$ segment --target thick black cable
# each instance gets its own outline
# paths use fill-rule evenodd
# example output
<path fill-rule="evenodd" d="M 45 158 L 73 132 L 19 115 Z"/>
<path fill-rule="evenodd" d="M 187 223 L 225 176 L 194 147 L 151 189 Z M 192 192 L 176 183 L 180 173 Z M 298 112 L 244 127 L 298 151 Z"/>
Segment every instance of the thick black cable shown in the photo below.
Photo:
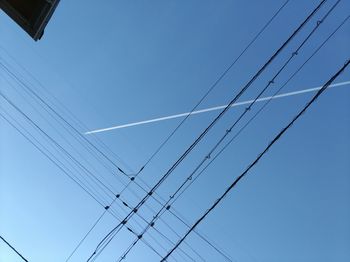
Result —
<path fill-rule="evenodd" d="M 148 199 L 154 192 L 167 178 L 183 160 L 201 140 L 217 122 L 229 109 L 252 84 L 278 55 L 289 43 L 297 34 L 307 23 L 317 12 L 326 1 L 327 0 L 322 0 L 318 5 L 307 17 L 289 37 L 277 50 L 269 59 L 258 71 L 250 80 L 231 101 L 227 105 L 219 114 L 209 125 L 197 138 L 191 145 L 180 157 L 162 177 L 152 188 L 149 192 L 138 204 L 135 208 L 136 212 Z M 131 217 L 134 215 L 135 211 L 133 210 L 127 215 L 123 221 L 127 221 Z M 103 241 L 107 238 L 113 233 L 114 229 L 113 229 L 101 240 Z M 117 228 L 124 225 L 117 225 L 116 228 Z"/>
<path fill-rule="evenodd" d="M 281 87 L 277 89 L 274 93 L 264 104 L 238 131 L 225 145 L 211 160 L 190 182 L 183 190 L 183 191 L 176 196 L 171 203 L 172 206 L 174 202 L 176 202 L 179 197 L 186 191 L 191 184 L 195 182 L 195 180 L 199 178 L 199 177 L 216 159 L 216 158 L 220 156 L 235 139 L 244 131 L 247 127 L 268 105 L 276 95 L 280 93 L 280 92 L 304 67 L 319 51 L 334 35 L 350 18 L 349 14 L 337 27 L 318 47 L 308 58 L 284 83 Z"/>
<path fill-rule="evenodd" d="M 197 172 L 206 161 L 210 159 L 211 156 L 220 145 L 231 132 L 232 130 L 240 121 L 251 109 L 256 102 L 264 93 L 268 89 L 271 84 L 275 83 L 275 80 L 291 61 L 298 53 L 305 44 L 316 31 L 334 9 L 340 2 L 342 0 L 338 0 L 330 9 L 324 16 L 321 20 L 318 21 L 313 29 L 306 37 L 302 42 L 280 68 L 277 72 L 264 88 L 260 92 L 255 98 L 243 112 L 226 131 L 222 137 L 217 142 L 210 151 L 196 167 L 186 179 L 182 183 L 177 189 L 169 198 L 167 202 L 163 205 L 152 219 L 144 229 L 141 234 L 141 236 L 147 232 L 149 228 L 150 228 L 154 225 L 161 213 L 167 209 L 170 209 L 171 205 L 169 204 L 172 200 L 190 180 L 192 180 L 193 175 Z M 123 257 L 125 257 L 136 245 L 140 238 L 136 238 L 133 242 L 135 243 L 131 248 L 124 252 Z"/>
<path fill-rule="evenodd" d="M 28 262 L 28 260 L 19 252 L 8 242 L 0 235 L 0 239 L 14 251 L 22 260 Z"/>
<path fill-rule="evenodd" d="M 225 149 L 227 149 L 230 144 L 244 131 L 247 127 L 263 110 L 282 89 L 297 75 L 297 73 L 301 71 L 301 70 L 318 52 L 333 36 L 347 21 L 350 17 L 350 16 L 347 16 L 341 23 L 323 42 L 311 55 L 292 75 L 270 98 L 249 120 L 245 125 L 240 128 L 240 129 L 235 135 L 211 160 L 191 181 L 178 196 L 174 198 L 171 204 L 172 205 L 176 202 L 179 197 L 187 190 L 189 186 L 191 186 L 208 167 L 215 161 L 217 157 L 222 154 Z M 202 234 L 197 234 L 196 228 L 192 231 L 195 233 L 206 242 L 206 239 L 202 238 Z M 212 244 L 207 242 L 210 246 Z M 215 245 L 213 248 L 215 249 Z"/>
<path fill-rule="evenodd" d="M 205 213 L 201 216 L 178 242 L 167 254 L 167 255 L 163 257 L 161 261 L 165 261 L 176 249 L 195 228 L 206 218 L 208 214 L 214 210 L 215 208 L 225 197 L 237 184 L 258 162 L 267 152 L 282 136 L 306 111 L 317 99 L 329 86 L 346 68 L 350 63 L 349 59 L 323 86 L 312 98 L 294 118 L 282 129 L 268 145 L 258 156 L 233 182 L 224 192 Z"/>

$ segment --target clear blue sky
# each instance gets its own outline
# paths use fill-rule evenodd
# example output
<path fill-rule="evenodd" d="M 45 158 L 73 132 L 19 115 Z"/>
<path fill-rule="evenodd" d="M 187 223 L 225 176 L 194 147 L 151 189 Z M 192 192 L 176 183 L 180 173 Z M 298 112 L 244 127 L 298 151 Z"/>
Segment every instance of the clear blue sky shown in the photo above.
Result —
<path fill-rule="evenodd" d="M 70 115 L 47 96 L 46 89 L 90 128 L 79 128 L 80 132 L 180 113 L 188 112 L 285 0 L 209 1 L 66 1 L 62 0 L 48 26 L 42 40 L 35 42 L 1 11 L 0 16 L 0 62 L 5 63 L 68 119 Z M 346 85 L 328 90 L 269 152 L 266 156 L 197 229 L 231 256 L 234 261 L 247 262 L 288 261 L 350 261 L 350 138 L 350 85 Z M 16 247 L 31 262 L 63 262 L 79 241 L 104 210 L 6 122 L 0 118 L 0 234 Z M 313 92 L 272 101 L 269 106 L 181 198 L 174 206 L 191 224 L 196 220 L 310 98 Z M 201 105 L 200 109 L 225 104 L 230 100 L 319 2 L 313 1 L 291 1 L 266 31 Z M 181 119 L 175 119 L 96 134 L 120 157 L 112 157 L 119 166 L 131 172 L 140 168 Z M 122 188 L 120 182 L 112 176 L 61 128 L 51 116 L 21 89 L 20 85 L 0 69 L 0 89 L 49 134 L 97 175 L 112 184 L 116 192 Z M 349 20 L 326 45 L 285 88 L 283 93 L 321 86 L 350 56 L 350 24 Z M 152 186 L 219 112 L 211 112 L 191 117 L 168 144 L 139 176 Z M 157 192 L 166 199 L 203 157 L 245 107 L 234 107 L 215 127 L 190 156 Z M 277 80 L 274 88 L 279 87 L 350 12 L 350 1 L 343 0 Z M 312 21 L 240 100 L 251 99 L 264 86 L 319 19 L 335 1 L 329 0 Z M 115 218 L 107 214 L 70 261 L 85 261 L 101 238 L 116 224 Z M 97 261 L 115 261 L 134 238 L 124 229 L 111 243 Z M 193 234 L 186 241 L 209 261 L 224 261 L 216 252 Z M 138 244 L 126 261 L 158 261 L 159 257 L 143 244 Z M 25 127 L 61 159 L 50 143 L 40 136 L 1 98 L 0 105 Z M 0 242 L 0 262 L 21 261 L 4 243 Z M 168 214 L 163 217 L 180 235 L 186 231 L 184 226 Z M 172 246 L 153 231 L 151 235 L 167 249 Z M 128 191 L 123 197 L 133 206 L 138 200 Z M 159 223 L 159 228 L 175 242 L 177 237 Z M 164 250 L 148 235 L 146 239 L 164 255 Z M 350 81 L 349 68 L 336 82 Z M 44 91 L 22 68 L 26 69 L 45 86 Z M 131 188 L 139 197 L 144 194 L 135 184 Z M 126 209 L 116 204 L 115 209 L 121 216 Z M 148 218 L 152 216 L 146 208 L 141 213 Z M 186 261 L 176 252 L 176 261 Z M 153 201 L 148 204 L 154 208 L 160 207 Z M 133 221 L 132 227 L 140 229 Z M 273 94 L 272 88 L 265 95 Z M 181 247 L 190 253 L 189 247 Z M 252 109 L 257 110 L 262 103 Z"/>

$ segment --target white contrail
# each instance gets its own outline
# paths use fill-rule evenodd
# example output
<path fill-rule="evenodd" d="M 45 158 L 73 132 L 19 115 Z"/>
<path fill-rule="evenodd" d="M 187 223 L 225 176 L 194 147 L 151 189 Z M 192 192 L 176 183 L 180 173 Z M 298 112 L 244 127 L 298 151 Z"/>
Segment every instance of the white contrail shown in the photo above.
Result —
<path fill-rule="evenodd" d="M 193 115 L 222 109 L 226 107 L 227 105 L 218 106 L 195 111 L 178 114 L 157 118 L 126 124 L 100 129 L 89 131 L 84 134 L 90 134 L 104 132 L 128 127 L 140 125 L 156 122 L 188 116 L 189 115 Z M 320 90 L 323 87 L 321 86 L 313 88 L 307 89 L 291 92 L 285 93 L 274 96 L 264 97 L 257 100 L 256 102 L 260 102 L 265 101 L 271 99 L 275 99 L 292 96 L 301 94 Z M 239 106 L 251 103 L 254 100 L 248 100 L 246 101 L 238 102 L 232 105 L 231 107 Z M 350 81 L 342 82 L 330 85 L 330 87 L 336 87 L 348 85 L 350 84 Z"/>

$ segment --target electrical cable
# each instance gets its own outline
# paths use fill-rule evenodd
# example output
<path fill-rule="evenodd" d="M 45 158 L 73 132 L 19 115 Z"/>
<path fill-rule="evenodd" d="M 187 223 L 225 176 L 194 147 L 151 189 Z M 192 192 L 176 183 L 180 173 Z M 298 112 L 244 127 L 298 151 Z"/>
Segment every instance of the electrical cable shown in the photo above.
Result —
<path fill-rule="evenodd" d="M 282 10 L 287 4 L 290 1 L 288 0 L 283 3 L 283 4 L 274 14 L 270 19 L 249 43 L 236 59 L 231 64 L 223 73 L 211 87 L 198 103 L 196 105 L 193 109 L 192 111 L 196 109 L 198 106 L 208 95 L 228 72 L 241 57 L 250 47 L 258 38 L 265 30 L 269 25 Z M 185 121 L 186 120 L 183 120 L 168 138 L 162 144 L 146 163 L 140 170 L 136 175 L 138 175 L 143 169 L 154 157 L 161 149 L 173 135 L 177 130 Z M 68 113 L 74 118 L 81 123 L 66 107 L 56 99 L 55 100 L 59 102 L 63 108 L 65 108 Z M 32 76 L 33 79 L 42 86 L 42 85 L 36 78 Z M 2 46 L 1 48 L 9 55 L 9 54 Z M 21 66 L 25 71 L 31 75 L 26 69 Z M 43 100 L 39 98 L 40 99 L 42 103 L 44 101 Z M 127 186 L 130 184 L 128 182 Z M 46 90 L 48 92 L 45 88 L 42 89 Z M 10 55 L 10 57 L 14 58 Z M 55 97 L 51 94 L 51 96 Z M 22 84 L 24 84 L 23 81 Z M 16 61 L 15 62 L 18 64 Z"/>
<path fill-rule="evenodd" d="M 234 60 L 223 72 L 200 99 L 190 111 L 189 113 L 175 128 L 159 146 L 155 151 L 148 159 L 142 167 L 142 169 L 146 167 L 161 150 L 173 136 L 184 123 L 190 116 L 207 97 L 217 86 L 219 83 L 227 74 L 232 68 L 240 59 L 255 42 L 266 29 L 278 15 L 284 8 L 287 4 L 288 4 L 289 0 L 286 0 L 282 5 L 259 31 L 248 44 Z"/>
<path fill-rule="evenodd" d="M 252 107 L 268 88 L 271 84 L 275 83 L 275 80 L 286 67 L 294 57 L 298 54 L 301 49 L 310 38 L 316 31 L 319 27 L 340 2 L 342 0 L 338 0 L 329 10 L 323 17 L 321 20 L 318 20 L 315 26 L 302 42 L 285 62 L 273 77 L 263 89 L 259 93 L 256 97 L 230 127 L 226 131 L 222 137 L 217 142 L 210 151 L 203 159 L 195 168 L 191 173 L 182 183 L 177 189 L 169 198 L 167 202 L 163 205 L 152 219 L 147 225 L 144 229 L 139 237 L 134 240 L 132 247 L 126 250 L 123 254 L 118 261 L 119 262 L 122 260 L 121 258 L 125 258 L 129 252 L 133 249 L 141 238 L 148 230 L 149 228 L 154 227 L 155 223 L 162 212 L 171 208 L 171 204 L 169 204 L 172 200 L 190 180 L 192 180 L 193 175 L 197 172 L 206 161 L 210 159 L 211 156 L 219 146 L 232 131 L 232 130 Z"/>
<path fill-rule="evenodd" d="M 62 165 L 62 163 L 58 164 L 55 160 L 44 151 L 27 136 L 16 127 L 2 114 L 1 115 L 2 117 L 22 135 L 32 144 L 52 162 L 75 182 L 86 192 L 98 203 L 107 210 L 109 207 L 100 202 L 98 199 L 75 179 L 70 175 L 68 173 L 61 165 Z M 20 113 L 32 124 L 41 132 L 47 137 L 50 138 L 50 141 L 54 141 L 53 139 L 34 122 L 20 109 L 8 98 L 1 92 L 0 91 L 0 96 L 1 96 L 13 107 Z M 112 214 L 118 221 L 122 221 L 119 218 Z M 58 144 L 57 142 L 54 144 Z"/>
<path fill-rule="evenodd" d="M 248 173 L 259 161 L 268 151 L 284 134 L 288 130 L 306 111 L 317 99 L 329 86 L 346 68 L 350 64 L 350 60 L 347 60 L 343 66 L 327 81 L 324 85 L 301 110 L 274 138 L 267 146 L 258 156 L 233 182 L 224 192 L 214 203 L 193 225 L 186 233 L 178 242 L 167 254 L 167 255 L 162 258 L 161 262 L 166 260 L 178 247 L 193 230 L 207 217 L 209 213 L 213 211 L 216 207 L 225 197 L 237 184 L 242 178 L 248 174 Z"/>
<path fill-rule="evenodd" d="M 125 222 L 133 216 L 137 211 L 148 199 L 154 192 L 167 178 L 183 160 L 202 139 L 217 122 L 226 113 L 233 103 L 235 103 L 239 98 L 251 85 L 278 55 L 289 43 L 306 24 L 317 12 L 326 1 L 327 0 L 323 0 L 316 7 L 297 28 L 281 46 L 277 50 L 269 59 L 258 71 L 251 79 L 240 91 L 227 105 L 221 112 L 197 138 L 191 145 L 159 180 L 137 205 L 123 220 L 121 224 L 119 224 L 108 233 L 99 243 L 103 243 L 106 239 L 110 237 L 119 226 L 124 227 L 123 222 Z M 100 245 L 93 251 L 96 252 Z"/>
<path fill-rule="evenodd" d="M 199 177 L 223 152 L 247 127 L 268 105 L 276 95 L 278 95 L 280 92 L 302 69 L 318 52 L 334 35 L 348 20 L 349 20 L 350 16 L 349 14 L 338 26 L 322 43 L 308 58 L 284 83 L 281 87 L 277 89 L 274 93 L 254 115 L 243 125 L 235 135 L 235 136 L 230 139 L 225 145 L 211 160 L 190 182 L 173 200 L 171 204 L 171 205 L 187 190 L 190 185 L 196 181 Z M 330 87 L 332 86 L 331 84 Z"/>
<path fill-rule="evenodd" d="M 28 260 L 20 253 L 8 242 L 0 235 L 0 239 L 14 251 L 23 261 L 28 262 Z"/>
<path fill-rule="evenodd" d="M 20 84 L 25 85 L 25 83 L 18 78 L 18 77 L 13 74 L 15 73 L 10 72 L 8 68 L 5 68 L 7 73 L 11 73 L 11 76 L 14 76 L 15 78 Z M 111 202 L 114 202 L 122 192 L 126 189 L 127 189 L 127 186 L 133 181 L 134 177 L 131 177 L 129 182 L 123 189 L 120 193 L 115 195 L 117 197 Z M 160 201 L 154 198 L 159 204 L 163 204 Z M 136 196 L 137 196 L 135 192 L 133 192 L 130 188 L 129 190 Z M 139 185 L 138 185 L 143 191 L 148 192 L 144 189 Z M 83 171 L 90 173 L 91 176 L 91 174 L 89 171 L 84 168 L 85 170 Z M 7 67 L 6 66 L 2 64 L 3 67 Z M 28 86 L 26 86 L 26 88 L 31 88 Z M 30 95 L 32 95 L 31 91 L 29 94 Z M 71 156 L 69 157 L 74 161 Z M 168 224 L 167 226 L 170 228 L 171 228 Z M 51 112 L 46 111 L 49 113 Z M 112 192 L 111 190 L 108 191 Z M 64 128 L 66 127 L 64 126 L 63 126 Z M 108 205 L 111 206 L 111 205 L 112 204 Z M 147 204 L 146 205 L 148 208 Z M 75 162 L 77 162 L 76 160 Z M 98 186 L 100 186 L 99 184 Z M 81 165 L 80 166 L 81 168 Z"/>

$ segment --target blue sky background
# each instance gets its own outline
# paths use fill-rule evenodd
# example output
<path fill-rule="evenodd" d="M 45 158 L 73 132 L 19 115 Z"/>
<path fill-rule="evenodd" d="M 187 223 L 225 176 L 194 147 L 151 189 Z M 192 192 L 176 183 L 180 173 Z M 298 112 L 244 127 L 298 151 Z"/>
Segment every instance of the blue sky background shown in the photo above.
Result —
<path fill-rule="evenodd" d="M 221 0 L 212 1 L 61 1 L 47 28 L 42 40 L 35 42 L 4 14 L 0 12 L 0 61 L 7 64 L 65 117 L 70 117 L 45 91 L 49 91 L 80 120 L 87 125 L 88 129 L 78 127 L 81 132 L 189 111 L 211 85 L 248 43 L 284 1 L 243 1 Z M 350 161 L 350 88 L 346 85 L 328 90 L 251 172 L 207 218 L 197 229 L 237 261 L 350 261 Z M 82 237 L 103 211 L 101 207 L 1 118 L 0 149 L 0 233 L 31 261 L 64 261 Z M 298 111 L 313 94 L 309 93 L 273 101 L 267 108 L 239 137 L 230 147 L 173 206 L 192 224 L 261 151 L 274 136 Z M 199 108 L 226 104 L 284 41 L 319 1 L 290 1 L 278 17 L 203 103 Z M 131 172 L 139 169 L 182 119 L 177 119 L 97 134 L 119 157 L 112 157 L 118 165 Z M 110 175 L 70 136 L 1 69 L 0 74 L 1 90 L 46 131 L 99 176 L 111 183 L 117 192 L 123 187 L 116 178 Z M 350 24 L 349 20 L 284 90 L 285 92 L 320 86 L 327 81 L 350 56 Z M 191 117 L 139 176 L 152 186 L 218 113 L 211 112 Z M 166 199 L 210 149 L 245 107 L 235 107 L 222 119 L 188 158 L 157 192 Z M 283 73 L 276 80 L 275 88 L 279 87 L 349 13 L 350 1 L 343 0 Z M 240 100 L 252 99 L 269 80 L 326 11 L 336 1 L 328 1 L 312 21 Z M 99 241 L 117 223 L 112 216 L 106 215 L 70 261 L 85 261 Z M 98 261 L 115 261 L 134 238 L 124 229 L 111 243 Z M 224 261 L 217 253 L 193 234 L 186 241 L 209 261 Z M 128 261 L 158 261 L 158 256 L 140 243 L 128 257 Z M 46 141 L 1 99 L 1 106 L 55 153 L 50 143 Z M 9 248 L 0 242 L 0 262 L 20 261 Z M 182 235 L 187 229 L 168 213 L 163 218 Z M 137 200 L 128 190 L 123 197 L 131 205 L 137 204 Z M 350 81 L 349 68 L 335 82 Z M 159 222 L 159 228 L 175 242 L 176 237 Z M 152 235 L 168 249 L 172 246 L 153 231 Z M 134 183 L 130 188 L 140 197 L 144 194 Z M 162 253 L 166 252 L 149 237 L 145 238 Z M 22 68 L 29 71 L 46 89 L 40 87 Z M 145 207 L 140 212 L 149 219 L 152 214 Z M 115 209 L 122 216 L 126 209 L 116 204 Z M 160 207 L 152 200 L 148 204 L 155 209 Z M 177 253 L 173 256 L 179 261 L 186 261 Z M 271 88 L 266 95 L 274 93 Z M 140 229 L 133 221 L 132 226 Z"/>

